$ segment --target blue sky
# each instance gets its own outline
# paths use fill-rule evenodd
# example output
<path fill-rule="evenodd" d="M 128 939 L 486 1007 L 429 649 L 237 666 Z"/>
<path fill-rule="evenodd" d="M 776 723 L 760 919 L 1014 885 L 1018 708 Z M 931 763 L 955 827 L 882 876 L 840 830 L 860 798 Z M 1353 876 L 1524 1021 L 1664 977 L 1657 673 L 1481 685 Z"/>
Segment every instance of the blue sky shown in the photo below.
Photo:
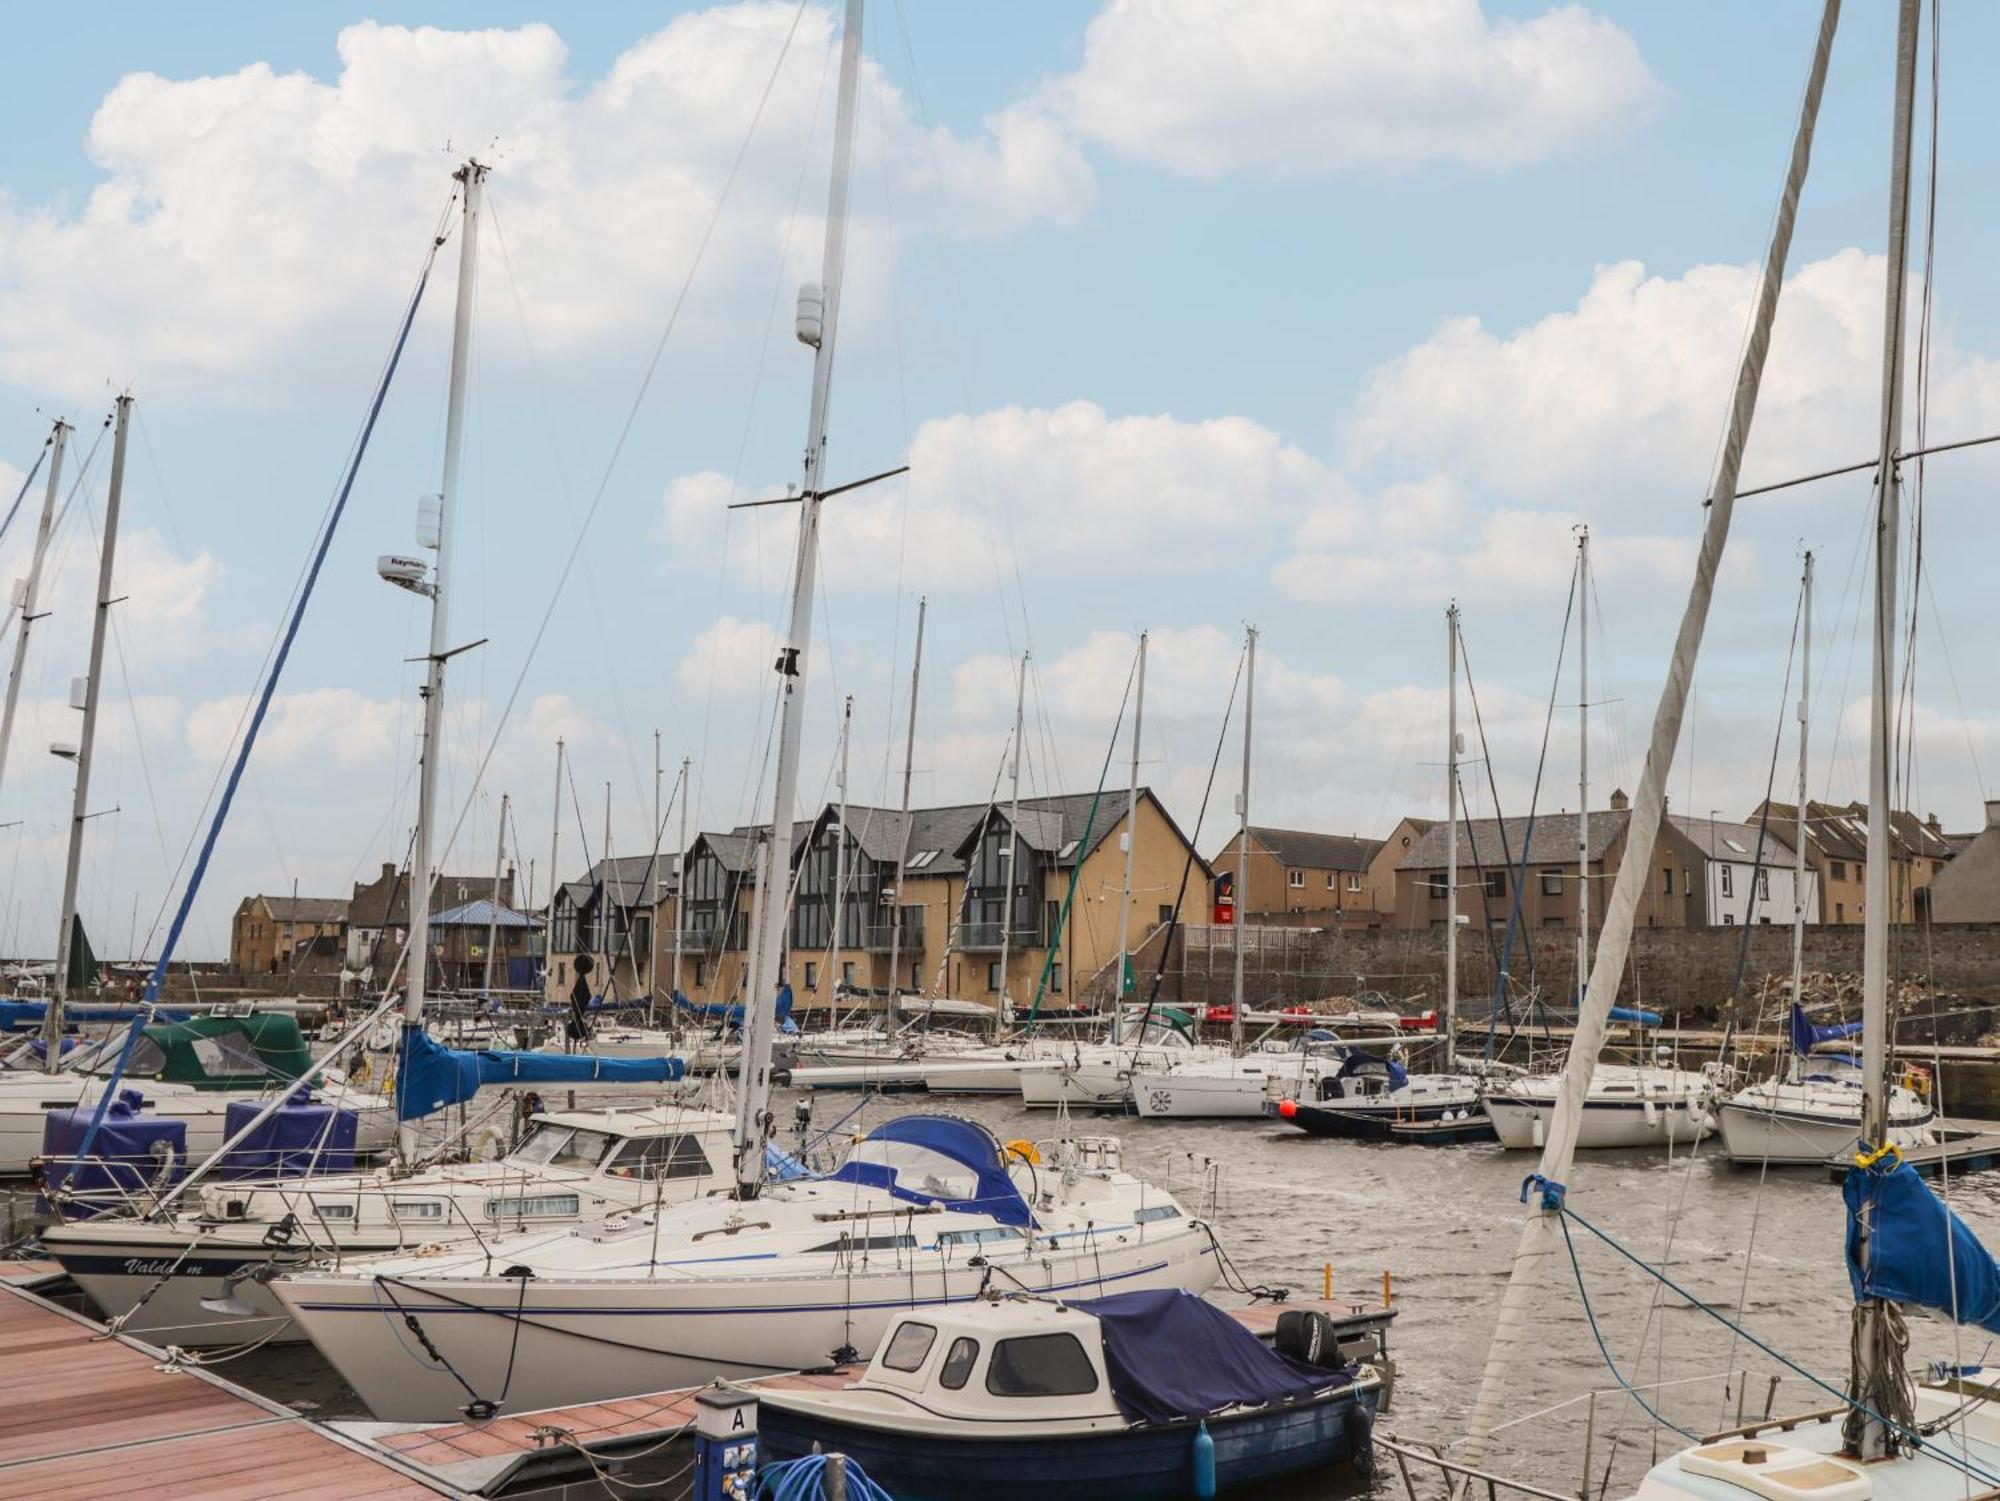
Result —
<path fill-rule="evenodd" d="M 1571 524 L 1598 536 L 1598 797 L 1632 776 L 1688 576 L 1700 506 L 1819 7 L 1281 0 L 968 8 L 903 0 L 871 11 L 851 268 L 829 462 L 837 478 L 911 462 L 911 479 L 832 502 L 806 761 L 807 803 L 825 789 L 840 697 L 855 695 L 854 798 L 890 800 L 915 595 L 931 597 L 916 795 L 975 800 L 992 789 L 1012 708 L 1007 654 L 1034 645 L 1030 791 L 1094 780 L 1139 627 L 1155 631 L 1146 772 L 1191 823 L 1244 621 L 1264 629 L 1255 801 L 1259 821 L 1369 833 L 1441 804 L 1443 606 L 1459 597 L 1502 801 L 1524 811 L 1567 589 Z M 559 864 L 599 851 L 608 779 L 615 851 L 644 848 L 655 729 L 668 764 L 695 757 L 698 825 L 744 820 L 763 777 L 764 644 L 781 608 L 791 531 L 783 512 L 721 509 L 795 479 L 810 363 L 788 330 L 793 286 L 816 269 L 836 25 L 825 8 L 785 5 L 409 6 L 99 7 L 27 42 L 0 112 L 0 463 L 19 479 L 58 410 L 89 440 L 118 382 L 139 396 L 120 579 L 128 593 L 104 720 L 84 912 L 107 951 L 146 941 L 255 677 L 462 151 L 494 159 L 452 634 L 489 643 L 455 662 L 448 801 L 459 810 L 705 226 L 715 232 L 451 863 L 488 868 L 500 792 L 545 885 L 554 736 L 576 751 Z M 339 894 L 407 838 L 421 608 L 373 579 L 374 555 L 408 545 L 414 497 L 435 487 L 455 245 L 449 246 L 213 873 L 191 948 L 219 952 L 235 898 L 255 889 Z M 1861 4 L 1844 19 L 1748 480 L 1864 459 L 1877 396 L 1891 12 Z M 1866 483 L 1841 481 L 1743 505 L 1672 793 L 1676 808 L 1741 813 L 1760 798 L 1779 710 L 1801 541 L 1821 556 L 1814 792 L 1854 796 L 1865 664 L 1852 647 Z M 1929 415 L 1932 440 L 1996 432 L 1993 107 L 1977 71 L 2000 20 L 1968 7 L 1945 12 Z M 1931 466 L 1909 799 L 1957 828 L 1976 824 L 1997 699 L 1983 611 L 1986 459 Z M 82 669 L 94 535 L 72 525 L 23 687 L 23 727 L 0 794 L 0 944 L 50 948 L 69 776 L 44 746 L 75 734 L 65 684 Z M 1565 723 L 1551 750 L 1544 806 L 1574 806 L 1575 737 Z M 776 79 L 729 201 L 715 203 L 760 92 Z M 26 522 L 0 543 L 0 572 L 22 572 Z"/>

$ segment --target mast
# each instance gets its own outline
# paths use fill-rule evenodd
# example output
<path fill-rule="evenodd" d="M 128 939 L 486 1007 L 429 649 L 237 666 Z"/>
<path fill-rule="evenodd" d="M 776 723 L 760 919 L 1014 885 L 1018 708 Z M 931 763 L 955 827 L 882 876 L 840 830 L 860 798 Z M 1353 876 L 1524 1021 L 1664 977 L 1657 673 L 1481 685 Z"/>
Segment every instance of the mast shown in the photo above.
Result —
<path fill-rule="evenodd" d="M 1136 676 L 1135 710 L 1131 744 L 1131 755 L 1118 938 L 1118 974 L 1115 987 L 1110 1038 L 1114 1045 L 1121 1040 L 1123 1005 L 1131 972 L 1130 937 L 1140 769 L 1141 740 L 1148 633 L 1142 631 L 1139 642 Z"/>
<path fill-rule="evenodd" d="M 1589 797 L 1589 694 L 1590 538 L 1588 525 L 1578 528 L 1579 632 L 1579 789 L 1578 843 L 1579 915 L 1576 980 L 1580 996 L 1589 974 L 1590 940 Z"/>
<path fill-rule="evenodd" d="M 509 794 L 503 793 L 499 817 L 494 872 L 490 902 L 489 923 L 482 989 L 490 1003 L 493 985 L 494 957 L 497 946 L 501 888 L 504 866 L 506 828 L 510 799 Z"/>
<path fill-rule="evenodd" d="M 42 508 L 30 566 L 18 600 L 19 624 L 5 696 L 4 710 L 0 710 L 0 777 L 4 775 L 14 727 L 19 693 L 32 625 L 38 618 L 36 607 L 39 585 L 51 535 L 60 477 L 70 426 L 59 419 L 54 424 L 51 441 L 52 446 Z M 53 1058 L 45 1062 L 53 1069 Z"/>
<path fill-rule="evenodd" d="M 654 751 L 653 847 L 648 867 L 648 878 L 640 898 L 649 904 L 656 918 L 648 924 L 648 950 L 646 958 L 647 1024 L 649 1028 L 655 1025 L 657 962 L 659 944 L 657 930 L 658 895 L 662 884 L 659 875 L 659 847 L 664 835 L 664 813 L 661 799 L 662 775 L 660 730 L 653 733 Z"/>
<path fill-rule="evenodd" d="M 894 900 L 890 914 L 889 993 L 892 1009 L 899 991 L 898 970 L 900 955 L 902 897 L 911 840 L 911 822 L 910 811 L 915 731 L 927 598 L 920 596 L 916 624 L 915 646 L 910 684 L 910 694 L 900 808 L 901 832 L 896 869 Z"/>
<path fill-rule="evenodd" d="M 833 1023 L 837 1026 L 839 1013 L 840 964 L 847 878 L 846 871 L 848 801 L 849 744 L 851 734 L 852 694 L 844 699 L 838 763 L 838 813 L 835 858 L 835 876 L 829 968 L 829 978 Z"/>
<path fill-rule="evenodd" d="M 1799 1003 L 1802 991 L 1807 859 L 1808 803 L 1808 752 L 1811 662 L 1812 592 L 1814 569 L 1814 555 L 1809 551 L 1805 554 L 1802 581 L 1802 619 L 1801 688 L 1797 712 L 1799 732 L 1797 789 L 1797 827 L 1794 873 L 1794 899 L 1791 992 L 1794 1003 Z"/>
<path fill-rule="evenodd" d="M 1888 943 L 1893 898 L 1890 885 L 1891 703 L 1895 680 L 1896 580 L 1900 510 L 1898 457 L 1902 441 L 1906 289 L 1908 274 L 1909 182 L 1920 0 L 1901 0 L 1896 49 L 1877 496 L 1866 864 L 1864 893 L 1862 1147 L 1878 1150 L 1888 1139 L 1889 1076 Z M 1850 1396 L 1860 1405 L 1850 1408 L 1844 1429 L 1846 1448 L 1866 1461 L 1897 1452 L 1897 1437 L 1879 1415 L 1894 1407 L 1908 1416 L 1907 1377 L 1885 1347 L 1887 1303 L 1870 1298 L 1855 1308 Z M 1864 1269 L 1872 1264 L 1873 1239 L 1866 1215 L 1854 1220 L 1858 1257 Z"/>
<path fill-rule="evenodd" d="M 612 932 L 612 915 L 615 905 L 613 890 L 614 871 L 611 850 L 612 814 L 611 782 L 607 779 L 605 783 L 603 834 L 597 888 L 600 895 L 599 928 L 602 957 L 602 998 L 608 1006 L 614 993 L 615 963 L 617 955 Z"/>
<path fill-rule="evenodd" d="M 54 985 L 44 1018 L 45 1066 L 53 1070 L 59 1063 L 63 1012 L 68 990 L 68 969 L 73 947 L 83 837 L 89 817 L 88 802 L 105 642 L 111 606 L 128 430 L 132 398 L 122 393 L 117 399 L 112 466 L 107 493 L 96 602 L 82 706 L 82 727 L 75 755 L 75 784 L 63 888 Z M 24 602 L 21 641 L 25 643 L 29 609 Z"/>
<path fill-rule="evenodd" d="M 688 805 L 691 792 L 690 773 L 691 759 L 684 756 L 681 771 L 679 842 L 673 865 L 675 880 L 675 910 L 671 983 L 673 995 L 679 995 L 681 986 L 684 922 L 683 917 L 686 899 L 684 862 L 688 845 L 687 834 Z"/>
<path fill-rule="evenodd" d="M 1244 1038 L 1245 937 L 1248 897 L 1248 868 L 1250 840 L 1250 806 L 1257 627 L 1246 627 L 1246 681 L 1242 781 L 1238 799 L 1239 827 L 1233 967 L 1232 1010 L 1230 1031 L 1232 1055 L 1241 1055 Z"/>
<path fill-rule="evenodd" d="M 1011 787 L 1008 842 L 1003 854 L 1004 859 L 1003 888 L 1004 892 L 1000 944 L 998 1009 L 1003 1019 L 1007 1009 L 1008 971 L 1015 916 L 1019 841 L 1020 781 L 1021 744 L 1024 726 L 1025 682 L 1030 655 L 1023 651 L 1017 681 L 1017 706 L 1012 738 Z"/>
<path fill-rule="evenodd" d="M 412 850 L 404 1019 L 407 1030 L 421 1026 L 430 960 L 430 912 L 434 874 L 431 849 L 444 714 L 444 693 L 449 623 L 448 590 L 463 443 L 465 396 L 472 330 L 482 189 L 487 167 L 469 159 L 456 175 L 463 187 L 462 221 L 442 473 L 434 536 L 419 537 L 437 552 L 427 592 L 431 601 L 428 670 L 423 695 L 418 808 Z M 407 1125 L 401 1131 L 406 1154 L 415 1137 Z"/>
<path fill-rule="evenodd" d="M 838 324 L 862 34 L 863 0 L 846 0 L 821 286 L 801 287 L 795 326 L 798 337 L 815 350 L 793 587 L 785 641 L 775 664 L 781 685 L 776 774 L 771 819 L 773 866 L 782 881 L 789 860 L 802 726 L 802 688 L 810 646 L 828 408 Z M 762 1187 L 766 1143 L 774 1126 L 769 1107 L 774 1004 L 787 902 L 774 890 L 761 911 L 763 934 L 745 1003 L 742 1069 L 734 1137 L 739 1197 L 754 1198 Z"/>
<path fill-rule="evenodd" d="M 1458 974 L 1458 855 L 1459 801 L 1457 702 L 1459 635 L 1459 609 L 1455 602 L 1447 610 L 1448 650 L 1447 740 L 1447 801 L 1448 823 L 1447 843 L 1445 1001 L 1445 1072 L 1455 1069 Z"/>
<path fill-rule="evenodd" d="M 559 879 L 560 810 L 565 748 L 563 738 L 557 740 L 548 877 L 549 883 L 544 926 L 543 964 L 545 988 L 551 976 L 554 930 L 557 900 L 564 883 Z"/>
<path fill-rule="evenodd" d="M 1725 436 L 1711 489 L 1693 581 L 1655 717 L 1619 865 L 1598 936 L 1598 944 L 1537 1175 L 1548 1185 L 1567 1182 L 1583 1105 L 1629 951 L 1632 927 L 1649 881 L 1664 805 L 1665 790 L 1733 514 L 1742 459 L 1754 422 L 1763 376 L 1839 13 L 1839 0 L 1826 0 L 1747 338 L 1743 346 Z M 1463 1461 L 1476 1467 L 1485 1458 L 1507 1402 L 1518 1390 L 1516 1373 L 1541 1355 L 1547 1330 L 1532 1317 L 1536 1288 L 1563 1241 L 1556 1189 L 1531 1194 L 1474 1408 L 1468 1418 Z"/>

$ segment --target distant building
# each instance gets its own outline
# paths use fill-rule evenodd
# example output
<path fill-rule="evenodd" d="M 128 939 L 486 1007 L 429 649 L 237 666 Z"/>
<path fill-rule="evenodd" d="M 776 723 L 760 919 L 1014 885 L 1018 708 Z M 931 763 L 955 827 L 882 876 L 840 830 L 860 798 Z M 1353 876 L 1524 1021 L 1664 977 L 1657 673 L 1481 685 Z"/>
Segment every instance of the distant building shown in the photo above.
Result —
<path fill-rule="evenodd" d="M 324 951 L 324 942 L 315 946 L 315 940 L 341 940 L 348 922 L 348 901 L 334 898 L 258 895 L 243 898 L 232 919 L 230 967 L 246 975 L 276 975 L 296 972 L 311 950 Z"/>
<path fill-rule="evenodd" d="M 535 917 L 482 898 L 433 914 L 430 921 L 433 953 L 432 974 L 446 989 L 478 992 L 486 987 L 489 974 L 494 991 L 534 989 L 536 982 L 535 936 L 539 922 Z"/>
<path fill-rule="evenodd" d="M 1817 872 L 1821 923 L 1856 924 L 1863 922 L 1867 844 L 1868 805 L 1858 802 L 1843 805 L 1809 801 L 1807 807 L 1808 864 Z M 1956 849 L 1935 815 L 1923 820 L 1904 810 L 1890 814 L 1890 883 L 1893 905 L 1889 920 L 1893 923 L 1914 922 L 1927 903 L 1926 889 L 1952 859 Z M 1788 840 L 1797 836 L 1797 804 L 1770 803 L 1770 826 Z M 1759 804 L 1744 821 L 1755 827 L 1765 805 Z"/>
<path fill-rule="evenodd" d="M 1438 820 L 1404 816 L 1380 844 L 1370 864 L 1367 879 L 1375 909 L 1393 918 L 1398 908 L 1399 890 L 1399 867 L 1419 842 L 1436 824 Z"/>
<path fill-rule="evenodd" d="M 409 874 L 384 861 L 375 880 L 355 884 L 347 906 L 346 963 L 350 972 L 370 974 L 383 981 L 408 937 L 409 911 Z M 440 874 L 434 879 L 431 912 L 451 911 L 473 901 L 494 899 L 495 885 L 492 871 L 479 874 Z M 510 870 L 502 875 L 497 898 L 503 907 L 514 908 L 515 874 Z"/>
<path fill-rule="evenodd" d="M 1697 888 L 1701 899 L 1701 920 L 1711 926 L 1776 923 L 1790 925 L 1795 916 L 1796 851 L 1785 835 L 1796 837 L 1796 826 L 1787 831 L 1767 824 L 1760 837 L 1758 826 L 1668 813 L 1668 821 L 1704 856 Z M 1818 878 L 1809 861 L 1804 879 L 1803 901 L 1804 921 L 1811 925 L 1819 921 Z"/>
<path fill-rule="evenodd" d="M 1236 872 L 1239 862 L 1239 848 L 1247 836 L 1248 852 L 1245 891 L 1239 894 L 1238 910 L 1250 918 L 1313 913 L 1374 912 L 1394 902 L 1379 903 L 1369 873 L 1384 841 L 1370 838 L 1254 825 L 1233 835 L 1210 859 L 1209 865 L 1219 872 Z"/>
<path fill-rule="evenodd" d="M 1931 877 L 1928 889 L 1930 918 L 1935 922 L 2000 922 L 2000 801 L 1985 802 L 1986 823 L 1982 831 L 1965 838 L 1956 855 Z M 1961 836 L 1946 836 L 1956 842 Z"/>
<path fill-rule="evenodd" d="M 579 879 L 564 883 L 555 894 L 545 973 L 549 996 L 566 999 L 572 986 L 576 956 L 585 952 L 593 956 L 592 992 L 618 999 L 645 998 L 650 984 L 663 999 L 672 991 L 672 978 L 663 952 L 671 949 L 671 931 L 662 943 L 660 933 L 674 922 L 674 900 L 678 887 L 678 859 L 671 851 L 601 860 Z"/>

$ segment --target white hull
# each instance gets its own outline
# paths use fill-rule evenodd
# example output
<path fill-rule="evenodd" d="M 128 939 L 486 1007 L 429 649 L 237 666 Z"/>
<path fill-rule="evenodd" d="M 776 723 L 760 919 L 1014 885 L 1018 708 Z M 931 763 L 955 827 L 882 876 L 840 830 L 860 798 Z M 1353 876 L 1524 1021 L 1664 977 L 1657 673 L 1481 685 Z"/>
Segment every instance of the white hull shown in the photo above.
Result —
<path fill-rule="evenodd" d="M 1719 1127 L 1726 1153 L 1733 1162 L 1752 1166 L 1765 1162 L 1775 1165 L 1823 1165 L 1829 1158 L 1852 1148 L 1860 1138 L 1859 1115 L 1812 1113 L 1731 1101 L 1719 1109 Z M 1928 1112 L 1919 1120 L 1892 1123 L 1889 1141 L 1900 1149 L 1928 1144 L 1936 1139 Z"/>
<path fill-rule="evenodd" d="M 694 1277 L 680 1267 L 669 1277 L 630 1279 L 409 1277 L 387 1281 L 306 1273 L 273 1284 L 313 1342 L 382 1421 L 444 1422 L 460 1415 L 472 1391 L 507 1414 L 695 1386 L 720 1377 L 746 1377 L 827 1365 L 844 1346 L 867 1358 L 896 1314 L 910 1308 L 971 1301 L 989 1284 L 1092 1296 L 1105 1292 L 1165 1288 L 1207 1289 L 1218 1275 L 1207 1232 L 1186 1223 L 1138 1242 L 1007 1258 L 1003 1276 L 931 1253 L 877 1256 L 850 1275 L 818 1268 L 792 1275 Z M 427 1339 L 451 1369 L 417 1353 L 404 1313 L 415 1314 Z"/>
<path fill-rule="evenodd" d="M 1227 1074 L 1148 1070 L 1134 1073 L 1131 1081 L 1132 1099 L 1141 1118 L 1211 1119 L 1263 1118 L 1268 1081 L 1266 1070 L 1258 1068 Z"/>
<path fill-rule="evenodd" d="M 1576 1147 L 1580 1150 L 1609 1150 L 1692 1144 L 1713 1131 L 1713 1117 L 1702 1100 L 1684 1098 L 1638 1105 L 1622 1102 L 1611 1106 L 1588 1101 L 1582 1110 Z M 1554 1105 L 1489 1095 L 1483 1102 L 1502 1146 L 1509 1149 L 1540 1150 L 1544 1144 Z"/>

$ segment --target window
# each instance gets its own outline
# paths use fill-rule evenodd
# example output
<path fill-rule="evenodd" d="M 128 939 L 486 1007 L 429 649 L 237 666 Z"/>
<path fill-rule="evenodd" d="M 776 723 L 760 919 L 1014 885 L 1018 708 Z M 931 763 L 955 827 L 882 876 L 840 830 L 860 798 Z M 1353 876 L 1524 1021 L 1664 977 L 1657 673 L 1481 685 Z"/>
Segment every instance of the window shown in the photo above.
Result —
<path fill-rule="evenodd" d="M 1836 918 L 1835 919 L 1836 923 L 1845 922 L 1844 909 L 1844 903 L 1837 903 L 1835 905 Z"/>
<path fill-rule="evenodd" d="M 1673 871 L 1671 867 L 1662 869 L 1663 885 L 1663 894 L 1671 897 L 1674 893 Z"/>
<path fill-rule="evenodd" d="M 1487 896 L 1505 898 L 1508 892 L 1506 871 L 1502 870 L 1494 870 L 1487 874 L 1485 880 L 1485 888 Z"/>
<path fill-rule="evenodd" d="M 689 1134 L 626 1140 L 608 1162 L 607 1171 L 613 1176 L 638 1178 L 647 1180 L 704 1177 L 711 1171 L 711 1165 L 699 1140 Z"/>
<path fill-rule="evenodd" d="M 955 1391 L 964 1388 L 979 1353 L 979 1344 L 969 1337 L 960 1337 L 952 1343 L 941 1366 L 938 1378 L 939 1384 L 946 1389 Z"/>
<path fill-rule="evenodd" d="M 1161 926 L 1167 926 L 1173 923 L 1175 915 L 1175 906 L 1163 903 L 1158 906 L 1157 922 Z"/>
<path fill-rule="evenodd" d="M 444 1215 L 444 1204 L 439 1200 L 391 1199 L 391 1214 L 398 1220 L 417 1220 L 442 1219 Z"/>
<path fill-rule="evenodd" d="M 1735 917 L 1733 913 L 1725 913 L 1723 916 L 1723 925 L 1727 926 L 1731 926 L 1735 925 Z"/>
<path fill-rule="evenodd" d="M 834 1253 L 883 1249 L 915 1249 L 916 1241 L 914 1235 L 900 1234 L 869 1236 L 855 1236 L 844 1234 L 835 1239 L 806 1249 L 811 1253 Z"/>
<path fill-rule="evenodd" d="M 490 1220 L 516 1220 L 536 1218 L 576 1218 L 580 1212 L 580 1198 L 574 1194 L 541 1194 L 525 1196 L 496 1197 L 487 1201 L 486 1214 Z"/>
<path fill-rule="evenodd" d="M 1170 1204 L 1164 1204 L 1143 1207 L 1134 1214 L 1134 1221 L 1141 1224 L 1182 1217 L 1182 1212 L 1177 1206 Z"/>
<path fill-rule="evenodd" d="M 705 986 L 707 978 L 707 965 L 705 960 L 697 958 L 694 962 L 693 979 L 693 984 L 698 988 Z"/>
<path fill-rule="evenodd" d="M 934 1344 L 937 1332 L 934 1326 L 910 1320 L 899 1326 L 881 1355 L 881 1362 L 886 1369 L 903 1372 L 914 1372 L 920 1369 Z"/>
<path fill-rule="evenodd" d="M 986 987 L 989 992 L 997 993 L 1000 989 L 1000 964 L 996 961 L 988 962 Z"/>
<path fill-rule="evenodd" d="M 246 1032 L 236 1027 L 212 1036 L 192 1038 L 190 1045 L 205 1075 L 210 1078 L 260 1077 L 268 1071 L 263 1059 Z"/>
<path fill-rule="evenodd" d="M 1325 886 L 1328 891 L 1333 891 L 1337 889 L 1337 878 L 1335 872 L 1327 872 L 1325 878 Z"/>
<path fill-rule="evenodd" d="M 514 1160 L 539 1165 L 593 1168 L 603 1157 L 612 1139 L 607 1133 L 576 1129 L 551 1123 L 541 1123 L 510 1155 Z"/>
<path fill-rule="evenodd" d="M 1358 873 L 1350 873 L 1348 878 L 1347 889 L 1350 893 L 1359 893 L 1362 889 L 1362 876 Z"/>
<path fill-rule="evenodd" d="M 1759 870 L 1757 884 L 1759 900 L 1768 902 L 1770 898 L 1769 881 L 1769 870 Z"/>
<path fill-rule="evenodd" d="M 804 966 L 804 987 L 808 992 L 817 990 L 818 972 L 818 964 L 813 961 L 807 961 Z"/>
<path fill-rule="evenodd" d="M 1059 962 L 1050 964 L 1050 991 L 1055 994 L 1061 994 L 1063 990 L 1063 966 Z"/>
<path fill-rule="evenodd" d="M 1540 875 L 1540 891 L 1543 896 L 1560 896 L 1563 888 L 1563 872 L 1558 868 L 1545 868 Z"/>
<path fill-rule="evenodd" d="M 1020 1231 L 1003 1227 L 985 1227 L 985 1228 L 939 1232 L 935 1245 L 939 1249 L 964 1245 L 977 1245 L 999 1242 L 1015 1243 L 1022 1239 Z"/>
<path fill-rule="evenodd" d="M 355 1217 L 355 1206 L 351 1204 L 322 1204 L 314 1201 L 314 1214 L 324 1220 L 352 1221 Z"/>
<path fill-rule="evenodd" d="M 920 962 L 912 961 L 910 976 L 910 985 L 913 990 L 922 990 Z"/>
<path fill-rule="evenodd" d="M 1305 883 L 1303 870 L 1290 870 L 1288 874 L 1288 885 L 1296 889 L 1304 887 Z"/>
<path fill-rule="evenodd" d="M 1443 871 L 1433 871 L 1426 876 L 1426 883 L 1431 900 L 1443 900 L 1448 894 L 1447 874 Z"/>
<path fill-rule="evenodd" d="M 1725 898 L 1733 897 L 1733 867 L 1724 863 L 1719 869 L 1719 885 L 1720 895 Z"/>
<path fill-rule="evenodd" d="M 988 1365 L 985 1384 L 988 1392 L 998 1396 L 1055 1396 L 1088 1394 L 1098 1389 L 1096 1373 L 1081 1343 L 1069 1332 L 1000 1340 Z"/>
<path fill-rule="evenodd" d="M 1834 880 L 1845 880 L 1847 875 L 1844 861 L 1829 861 L 1830 877 Z"/>

